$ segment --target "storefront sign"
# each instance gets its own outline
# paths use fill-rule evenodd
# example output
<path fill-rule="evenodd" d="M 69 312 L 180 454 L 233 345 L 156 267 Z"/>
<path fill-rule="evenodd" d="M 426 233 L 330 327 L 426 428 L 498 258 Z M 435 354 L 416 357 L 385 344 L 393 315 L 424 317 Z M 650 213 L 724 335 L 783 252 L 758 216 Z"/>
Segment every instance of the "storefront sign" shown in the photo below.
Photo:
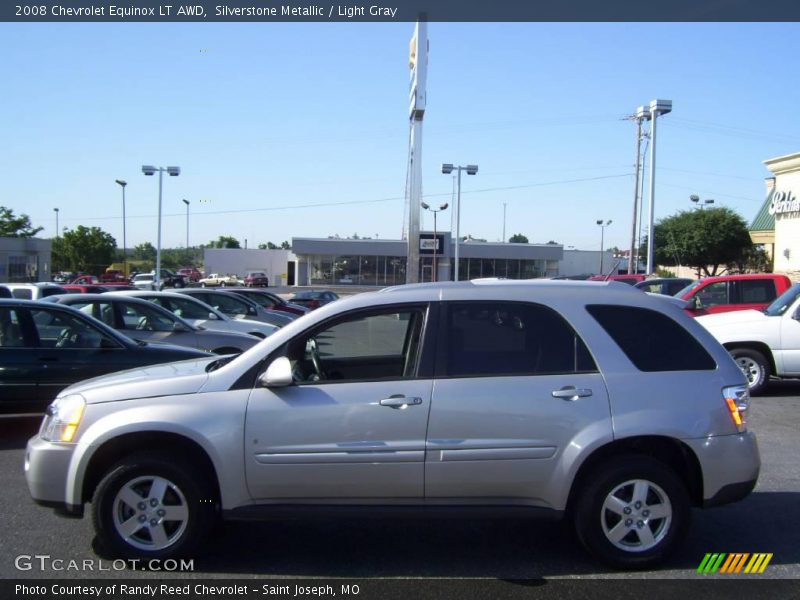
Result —
<path fill-rule="evenodd" d="M 769 213 L 773 215 L 793 213 L 800 213 L 800 200 L 796 197 L 792 191 L 785 192 L 776 190 L 773 196 L 769 209 Z"/>

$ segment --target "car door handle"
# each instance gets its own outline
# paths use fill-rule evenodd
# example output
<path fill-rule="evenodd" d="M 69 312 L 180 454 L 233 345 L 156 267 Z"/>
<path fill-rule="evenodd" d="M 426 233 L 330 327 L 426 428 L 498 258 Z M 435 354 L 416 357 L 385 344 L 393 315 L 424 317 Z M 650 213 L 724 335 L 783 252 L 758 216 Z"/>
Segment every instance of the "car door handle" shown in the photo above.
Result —
<path fill-rule="evenodd" d="M 565 386 L 558 390 L 551 391 L 551 395 L 555 398 L 560 398 L 566 400 L 573 401 L 583 397 L 588 397 L 592 395 L 592 390 L 584 388 L 576 388 L 573 386 Z"/>
<path fill-rule="evenodd" d="M 379 401 L 379 405 L 399 409 L 414 405 L 422 405 L 422 398 L 418 397 L 407 397 L 403 395 L 393 395 L 388 398 L 383 399 Z"/>

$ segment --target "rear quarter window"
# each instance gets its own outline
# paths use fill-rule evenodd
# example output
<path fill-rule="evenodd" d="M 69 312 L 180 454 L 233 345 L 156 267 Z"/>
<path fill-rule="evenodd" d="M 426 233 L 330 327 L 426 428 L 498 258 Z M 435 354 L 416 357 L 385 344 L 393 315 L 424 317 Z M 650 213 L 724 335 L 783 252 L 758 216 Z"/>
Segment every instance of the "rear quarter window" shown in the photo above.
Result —
<path fill-rule="evenodd" d="M 587 310 L 611 337 L 637 369 L 646 372 L 710 370 L 716 369 L 716 362 L 699 341 L 676 321 L 664 314 L 653 310 L 643 308 L 617 305 L 588 305 Z"/>

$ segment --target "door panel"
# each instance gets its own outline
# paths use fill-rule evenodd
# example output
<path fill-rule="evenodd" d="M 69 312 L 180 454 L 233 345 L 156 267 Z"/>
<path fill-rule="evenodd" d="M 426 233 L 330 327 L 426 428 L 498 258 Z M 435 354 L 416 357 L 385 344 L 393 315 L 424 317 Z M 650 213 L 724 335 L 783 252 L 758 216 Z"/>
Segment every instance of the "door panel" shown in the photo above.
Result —
<path fill-rule="evenodd" d="M 245 436 L 247 481 L 252 496 L 257 499 L 298 498 L 319 499 L 422 498 L 426 428 L 432 385 L 431 380 L 381 382 L 327 383 L 273 389 L 257 388 L 253 390 L 248 406 Z M 421 403 L 403 409 L 381 406 L 379 401 L 395 395 L 421 399 Z"/>

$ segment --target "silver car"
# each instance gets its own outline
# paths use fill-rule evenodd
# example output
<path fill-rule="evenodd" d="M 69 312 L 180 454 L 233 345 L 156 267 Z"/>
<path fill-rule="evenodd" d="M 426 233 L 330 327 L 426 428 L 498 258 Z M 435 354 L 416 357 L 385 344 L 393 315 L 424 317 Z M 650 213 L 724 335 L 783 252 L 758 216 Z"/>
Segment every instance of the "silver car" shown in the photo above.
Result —
<path fill-rule="evenodd" d="M 50 407 L 39 434 L 28 442 L 25 470 L 33 499 L 75 517 L 91 501 L 98 542 L 113 555 L 161 558 L 188 553 L 205 538 L 217 518 L 248 519 L 349 507 L 368 512 L 450 510 L 459 514 L 570 515 L 582 545 L 600 559 L 618 567 L 638 568 L 655 564 L 676 547 L 689 530 L 691 508 L 721 505 L 747 496 L 756 484 L 761 464 L 756 439 L 747 426 L 748 393 L 743 374 L 720 344 L 673 303 L 660 301 L 621 283 L 483 281 L 402 286 L 382 293 L 359 294 L 324 306 L 283 328 L 240 356 L 177 363 L 93 379 L 64 390 Z"/>
<path fill-rule="evenodd" d="M 198 328 L 163 308 L 145 300 L 116 294 L 102 293 L 104 294 L 67 294 L 50 297 L 46 300 L 71 306 L 101 321 L 134 339 L 152 343 L 166 343 L 195 348 L 217 354 L 233 354 L 242 352 L 256 345 L 259 340 L 252 336 L 241 333 L 210 331 Z"/>
<path fill-rule="evenodd" d="M 202 329 L 230 332 L 245 333 L 263 339 L 278 330 L 277 326 L 250 319 L 234 319 L 211 306 L 192 296 L 170 292 L 138 291 L 127 290 L 121 291 L 107 292 L 111 294 L 116 294 L 148 300 L 162 307 L 195 326 Z"/>

